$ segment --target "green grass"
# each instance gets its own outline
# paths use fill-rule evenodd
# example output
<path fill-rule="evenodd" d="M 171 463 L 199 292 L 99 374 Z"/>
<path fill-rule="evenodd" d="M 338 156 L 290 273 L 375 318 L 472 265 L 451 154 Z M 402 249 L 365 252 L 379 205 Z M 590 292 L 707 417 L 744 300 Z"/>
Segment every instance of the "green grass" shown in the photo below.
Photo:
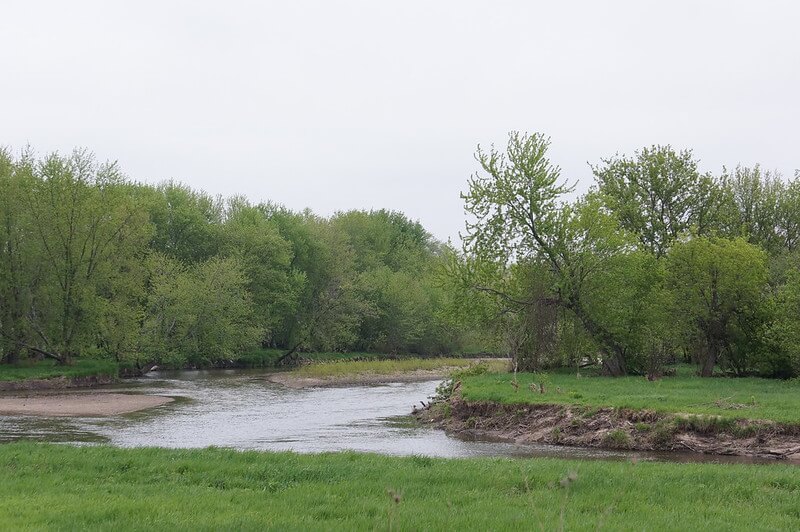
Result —
<path fill-rule="evenodd" d="M 258 348 L 240 354 L 234 361 L 236 365 L 250 368 L 273 367 L 281 356 L 286 353 L 286 350 L 269 348 Z M 378 360 L 387 359 L 389 355 L 377 353 L 359 352 L 314 352 L 308 353 L 304 352 L 299 354 L 301 358 L 315 362 L 325 362 L 359 360 Z M 404 358 L 391 356 L 391 358 Z"/>
<path fill-rule="evenodd" d="M 652 410 L 667 413 L 680 413 L 722 416 L 727 419 L 759 419 L 800 424 L 800 380 L 784 381 L 754 378 L 701 378 L 680 373 L 678 376 L 651 382 L 642 377 L 628 377 L 614 378 L 594 376 L 577 378 L 575 374 L 554 373 L 545 375 L 518 373 L 518 391 L 512 386 L 513 375 L 508 373 L 471 376 L 462 380 L 462 397 L 468 401 L 515 403 L 571 404 L 591 407 L 608 407 Z M 543 381 L 545 388 L 545 394 L 534 391 Z"/>
<path fill-rule="evenodd" d="M 572 461 L 553 459 L 469 459 L 453 460 L 412 457 L 403 458 L 351 453 L 308 455 L 232 451 L 217 449 L 194 450 L 128 449 L 19 443 L 0 445 L 0 530 L 60 529 L 67 530 L 375 530 L 555 530 L 800 530 L 800 468 L 786 465 L 730 465 Z"/>
<path fill-rule="evenodd" d="M 362 361 L 415 359 L 420 357 L 412 355 L 391 355 L 383 353 L 359 352 L 303 352 L 298 354 L 303 359 L 315 362 Z M 257 348 L 242 353 L 233 360 L 236 366 L 254 368 L 273 367 L 277 361 L 286 351 L 281 349 L 267 348 Z M 475 353 L 467 352 L 450 355 L 447 358 L 469 358 L 478 355 L 483 356 L 485 355 L 477 351 Z"/>
<path fill-rule="evenodd" d="M 80 377 L 106 375 L 117 376 L 119 371 L 117 363 L 110 360 L 88 359 L 79 359 L 66 366 L 58 365 L 52 360 L 48 360 L 32 363 L 13 365 L 0 364 L 0 381 L 18 381 L 32 379 L 48 379 L 58 377 Z"/>
<path fill-rule="evenodd" d="M 420 370 L 440 370 L 450 368 L 466 368 L 475 364 L 473 360 L 460 358 L 401 358 L 403 359 L 389 360 L 333 361 L 302 366 L 292 373 L 300 377 L 316 377 L 320 378 L 364 374 L 391 374 L 409 372 Z M 503 361 L 492 361 L 485 363 L 496 367 L 501 366 L 506 367 L 507 363 Z"/>

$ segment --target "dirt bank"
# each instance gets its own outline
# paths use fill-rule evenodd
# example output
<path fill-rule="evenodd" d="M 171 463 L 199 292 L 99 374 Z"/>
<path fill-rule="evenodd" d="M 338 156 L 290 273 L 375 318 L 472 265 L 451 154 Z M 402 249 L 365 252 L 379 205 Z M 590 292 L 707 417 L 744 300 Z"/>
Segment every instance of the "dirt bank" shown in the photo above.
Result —
<path fill-rule="evenodd" d="M 114 393 L 71 393 L 69 394 L 47 394 L 20 396 L 0 395 L 0 415 L 15 415 L 54 416 L 58 417 L 69 416 L 104 416 L 124 414 L 163 405 L 173 401 L 171 397 Z"/>
<path fill-rule="evenodd" d="M 420 370 L 382 374 L 370 373 L 363 373 L 324 377 L 304 377 L 288 372 L 271 374 L 265 378 L 270 381 L 281 384 L 291 388 L 322 387 L 331 386 L 361 385 L 404 382 L 419 382 L 446 378 L 457 368 L 446 367 L 435 370 Z"/>
<path fill-rule="evenodd" d="M 753 420 L 732 421 L 710 416 L 694 416 L 614 409 L 559 405 L 506 405 L 491 403 L 468 403 L 457 397 L 447 402 L 436 403 L 415 413 L 416 417 L 424 422 L 433 424 L 454 435 L 479 439 L 488 439 L 521 443 L 543 443 L 574 446 L 652 451 L 688 451 L 710 454 L 767 457 L 800 461 L 800 426 Z"/>
<path fill-rule="evenodd" d="M 0 391 L 37 390 L 80 388 L 91 387 L 110 384 L 116 381 L 116 378 L 110 375 L 92 375 L 94 376 L 76 377 L 66 377 L 62 376 L 45 379 L 30 379 L 15 381 L 0 381 Z"/>

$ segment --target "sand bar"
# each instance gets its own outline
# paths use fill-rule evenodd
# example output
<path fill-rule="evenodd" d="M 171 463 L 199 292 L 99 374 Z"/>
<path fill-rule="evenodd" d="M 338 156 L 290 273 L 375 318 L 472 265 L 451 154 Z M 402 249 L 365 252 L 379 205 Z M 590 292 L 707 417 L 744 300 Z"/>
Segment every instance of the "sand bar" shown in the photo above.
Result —
<path fill-rule="evenodd" d="M 172 402 L 172 398 L 163 396 L 116 393 L 76 393 L 72 394 L 13 396 L 0 395 L 0 415 L 20 415 L 53 416 L 61 417 L 68 416 L 106 416 L 123 414 L 160 406 Z"/>

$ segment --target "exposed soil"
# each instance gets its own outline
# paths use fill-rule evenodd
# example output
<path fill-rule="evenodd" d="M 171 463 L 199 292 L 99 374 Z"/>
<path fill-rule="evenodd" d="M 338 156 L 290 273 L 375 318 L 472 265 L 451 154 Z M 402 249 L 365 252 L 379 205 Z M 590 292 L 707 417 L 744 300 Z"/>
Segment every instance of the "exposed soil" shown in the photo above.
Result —
<path fill-rule="evenodd" d="M 35 390 L 78 388 L 91 387 L 114 383 L 116 379 L 112 376 L 108 375 L 95 375 L 97 376 L 73 377 L 66 377 L 62 376 L 45 379 L 31 379 L 15 381 L 0 381 L 0 391 Z"/>
<path fill-rule="evenodd" d="M 0 395 L 0 415 L 29 415 L 50 417 L 79 416 L 103 416 L 124 414 L 163 405 L 173 401 L 170 397 L 147 395 L 140 395 L 117 393 L 72 393 L 68 394 L 35 394 L 24 396 Z"/>
<path fill-rule="evenodd" d="M 446 402 L 433 403 L 424 409 L 415 411 L 415 416 L 422 421 L 442 428 L 451 434 L 474 439 L 485 439 L 518 443 L 542 443 L 574 446 L 652 451 L 687 451 L 710 454 L 767 457 L 800 461 L 800 426 L 766 421 L 747 420 L 731 421 L 709 416 L 690 416 L 608 408 L 592 409 L 578 406 L 558 405 L 507 405 L 491 403 L 469 403 L 455 397 Z"/>
<path fill-rule="evenodd" d="M 270 381 L 293 388 L 343 386 L 376 384 L 402 382 L 419 382 L 447 378 L 452 371 L 458 368 L 444 367 L 434 370 L 425 370 L 405 371 L 385 374 L 369 373 L 350 374 L 325 377 L 305 377 L 296 375 L 291 372 L 273 373 L 265 378 Z"/>

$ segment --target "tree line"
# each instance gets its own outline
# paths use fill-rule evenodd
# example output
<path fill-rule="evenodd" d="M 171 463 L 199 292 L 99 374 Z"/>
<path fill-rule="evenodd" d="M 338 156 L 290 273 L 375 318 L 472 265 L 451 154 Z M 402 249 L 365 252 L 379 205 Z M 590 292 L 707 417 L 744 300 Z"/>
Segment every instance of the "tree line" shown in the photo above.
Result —
<path fill-rule="evenodd" d="M 513 354 L 519 370 L 536 370 L 549 366 L 600 363 L 610 375 L 643 374 L 658 378 L 666 364 L 683 361 L 697 364 L 701 376 L 719 373 L 787 378 L 800 374 L 800 174 L 788 180 L 759 166 L 724 169 L 719 176 L 700 172 L 692 151 L 654 145 L 629 156 L 614 156 L 591 167 L 596 181 L 588 192 L 578 198 L 547 155 L 550 140 L 542 134 L 511 133 L 506 148 L 477 149 L 479 167 L 462 196 L 469 215 L 462 252 L 451 254 L 447 265 L 455 295 L 451 311 L 460 321 L 482 329 L 496 346 Z"/>
<path fill-rule="evenodd" d="M 384 210 L 342 212 L 326 219 L 308 211 L 294 212 L 272 203 L 254 204 L 242 197 L 218 198 L 171 181 L 155 186 L 129 181 L 116 164 L 100 164 L 86 150 L 38 157 L 28 149 L 17 156 L 7 149 L 0 151 L 0 361 L 13 364 L 27 358 L 50 358 L 67 365 L 77 357 L 108 357 L 128 365 L 164 364 L 173 366 L 214 365 L 250 348 L 271 347 L 283 349 L 287 357 L 309 350 L 347 350 L 428 355 L 448 353 L 461 347 L 463 334 L 442 311 L 450 294 L 438 277 L 446 257 L 445 248 L 420 225 L 401 214 Z"/>
<path fill-rule="evenodd" d="M 288 360 L 305 351 L 359 351 L 430 356 L 467 350 L 509 354 L 518 370 L 598 364 L 610 375 L 643 374 L 658 378 L 670 363 L 695 363 L 700 374 L 758 375 L 784 378 L 800 376 L 800 174 L 788 179 L 757 166 L 725 169 L 718 175 L 700 172 L 692 151 L 652 145 L 629 156 L 617 155 L 592 166 L 595 184 L 579 197 L 547 155 L 549 141 L 544 135 L 511 133 L 507 147 L 476 151 L 479 167 L 462 196 L 468 217 L 460 251 L 433 238 L 420 224 L 397 212 L 356 210 L 323 217 L 241 197 L 217 198 L 174 182 L 149 185 L 128 180 L 115 163 L 100 163 L 86 151 L 37 157 L 30 151 L 0 150 L 0 363 L 15 363 L 27 358 L 50 358 L 67 365 L 78 356 L 111 358 L 126 365 L 212 366 L 258 347 L 278 348 Z"/>

